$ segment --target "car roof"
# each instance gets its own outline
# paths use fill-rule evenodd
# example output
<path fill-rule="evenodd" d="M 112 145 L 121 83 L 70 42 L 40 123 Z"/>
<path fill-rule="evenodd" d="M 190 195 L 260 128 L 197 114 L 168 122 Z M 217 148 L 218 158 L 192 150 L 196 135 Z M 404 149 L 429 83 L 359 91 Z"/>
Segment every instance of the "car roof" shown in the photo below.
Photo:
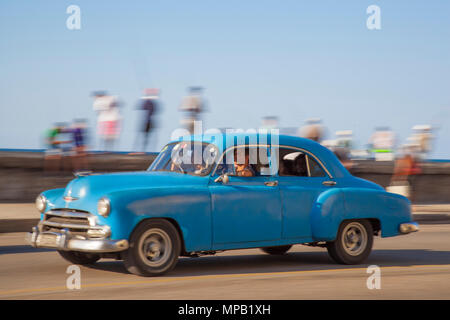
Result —
<path fill-rule="evenodd" d="M 243 132 L 227 133 L 206 134 L 198 135 L 191 135 L 183 136 L 172 142 L 181 141 L 197 141 L 210 144 L 214 144 L 222 152 L 228 148 L 234 146 L 244 145 L 263 144 L 296 147 L 310 152 L 320 159 L 320 160 L 326 167 L 333 177 L 341 178 L 350 174 L 341 163 L 331 150 L 312 140 L 304 138 L 286 135 L 280 135 L 269 132 L 267 133 L 261 132 L 241 133 Z"/>

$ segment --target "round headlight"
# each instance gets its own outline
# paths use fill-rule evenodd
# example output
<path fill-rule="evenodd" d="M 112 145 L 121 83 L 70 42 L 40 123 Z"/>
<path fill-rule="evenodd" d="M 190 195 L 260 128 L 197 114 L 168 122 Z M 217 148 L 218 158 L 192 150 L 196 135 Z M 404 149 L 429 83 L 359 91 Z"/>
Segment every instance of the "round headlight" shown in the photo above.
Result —
<path fill-rule="evenodd" d="M 97 208 L 98 212 L 101 216 L 106 217 L 109 215 L 110 211 L 110 201 L 106 198 L 101 198 L 98 202 Z"/>
<path fill-rule="evenodd" d="M 46 205 L 46 199 L 43 195 L 39 195 L 36 199 L 35 203 L 37 208 L 39 212 L 43 213 L 45 211 Z"/>

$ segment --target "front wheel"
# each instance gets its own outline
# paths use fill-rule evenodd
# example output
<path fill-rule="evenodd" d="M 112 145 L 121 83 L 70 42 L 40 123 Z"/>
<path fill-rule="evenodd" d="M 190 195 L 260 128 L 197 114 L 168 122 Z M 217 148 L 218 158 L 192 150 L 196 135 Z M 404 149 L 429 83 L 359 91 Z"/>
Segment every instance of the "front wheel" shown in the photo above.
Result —
<path fill-rule="evenodd" d="M 334 261 L 341 264 L 358 264 L 366 260 L 372 250 L 373 240 L 373 229 L 371 223 L 366 220 L 353 220 L 349 221 L 346 221 L 341 224 L 335 241 L 327 243 L 327 249 L 329 254 Z"/>
<path fill-rule="evenodd" d="M 128 249 L 121 254 L 126 268 L 131 273 L 142 276 L 156 276 L 161 275 L 173 269 L 176 264 L 181 251 L 181 242 L 179 234 L 175 227 L 167 220 L 159 219 L 143 221 L 133 232 L 130 238 L 130 245 Z"/>
<path fill-rule="evenodd" d="M 74 264 L 83 265 L 89 265 L 93 264 L 99 260 L 100 259 L 100 255 L 92 253 L 79 252 L 75 251 L 66 251 L 58 250 L 58 253 L 66 260 Z"/>

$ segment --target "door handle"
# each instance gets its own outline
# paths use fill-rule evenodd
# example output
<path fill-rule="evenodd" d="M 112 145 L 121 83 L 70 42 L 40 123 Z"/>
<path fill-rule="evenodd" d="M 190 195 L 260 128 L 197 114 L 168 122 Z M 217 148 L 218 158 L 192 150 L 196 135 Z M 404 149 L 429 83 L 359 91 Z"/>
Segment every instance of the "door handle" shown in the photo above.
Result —
<path fill-rule="evenodd" d="M 267 186 L 276 186 L 278 185 L 278 181 L 267 181 L 263 183 Z"/>
<path fill-rule="evenodd" d="M 322 184 L 326 186 L 332 186 L 336 185 L 336 182 L 334 181 L 324 181 Z"/>

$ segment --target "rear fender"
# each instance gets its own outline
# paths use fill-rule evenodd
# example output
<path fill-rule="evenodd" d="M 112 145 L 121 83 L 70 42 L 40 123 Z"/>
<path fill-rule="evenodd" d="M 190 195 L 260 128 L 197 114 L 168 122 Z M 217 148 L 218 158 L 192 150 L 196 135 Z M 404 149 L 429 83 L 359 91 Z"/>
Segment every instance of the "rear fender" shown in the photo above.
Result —
<path fill-rule="evenodd" d="M 383 190 L 352 188 L 343 189 L 345 200 L 345 216 L 350 219 L 375 218 L 380 221 L 381 233 L 381 237 L 387 237 L 399 235 L 399 225 L 402 223 L 411 222 L 412 220 L 410 201 L 406 198 L 400 195 L 386 192 Z"/>
<path fill-rule="evenodd" d="M 311 214 L 311 223 L 312 237 L 314 241 L 331 241 L 335 239 L 340 224 L 343 219 L 344 207 L 344 197 L 340 188 L 332 188 L 320 194 L 313 207 Z"/>
<path fill-rule="evenodd" d="M 322 193 L 318 198 L 313 208 L 311 217 L 312 229 L 312 234 L 314 241 L 332 241 L 336 239 L 338 229 L 341 223 L 346 220 L 363 219 L 376 219 L 380 221 L 381 237 L 389 237 L 399 235 L 399 225 L 402 223 L 411 222 L 412 220 L 409 200 L 402 196 L 375 189 L 349 188 L 336 188 Z"/>

